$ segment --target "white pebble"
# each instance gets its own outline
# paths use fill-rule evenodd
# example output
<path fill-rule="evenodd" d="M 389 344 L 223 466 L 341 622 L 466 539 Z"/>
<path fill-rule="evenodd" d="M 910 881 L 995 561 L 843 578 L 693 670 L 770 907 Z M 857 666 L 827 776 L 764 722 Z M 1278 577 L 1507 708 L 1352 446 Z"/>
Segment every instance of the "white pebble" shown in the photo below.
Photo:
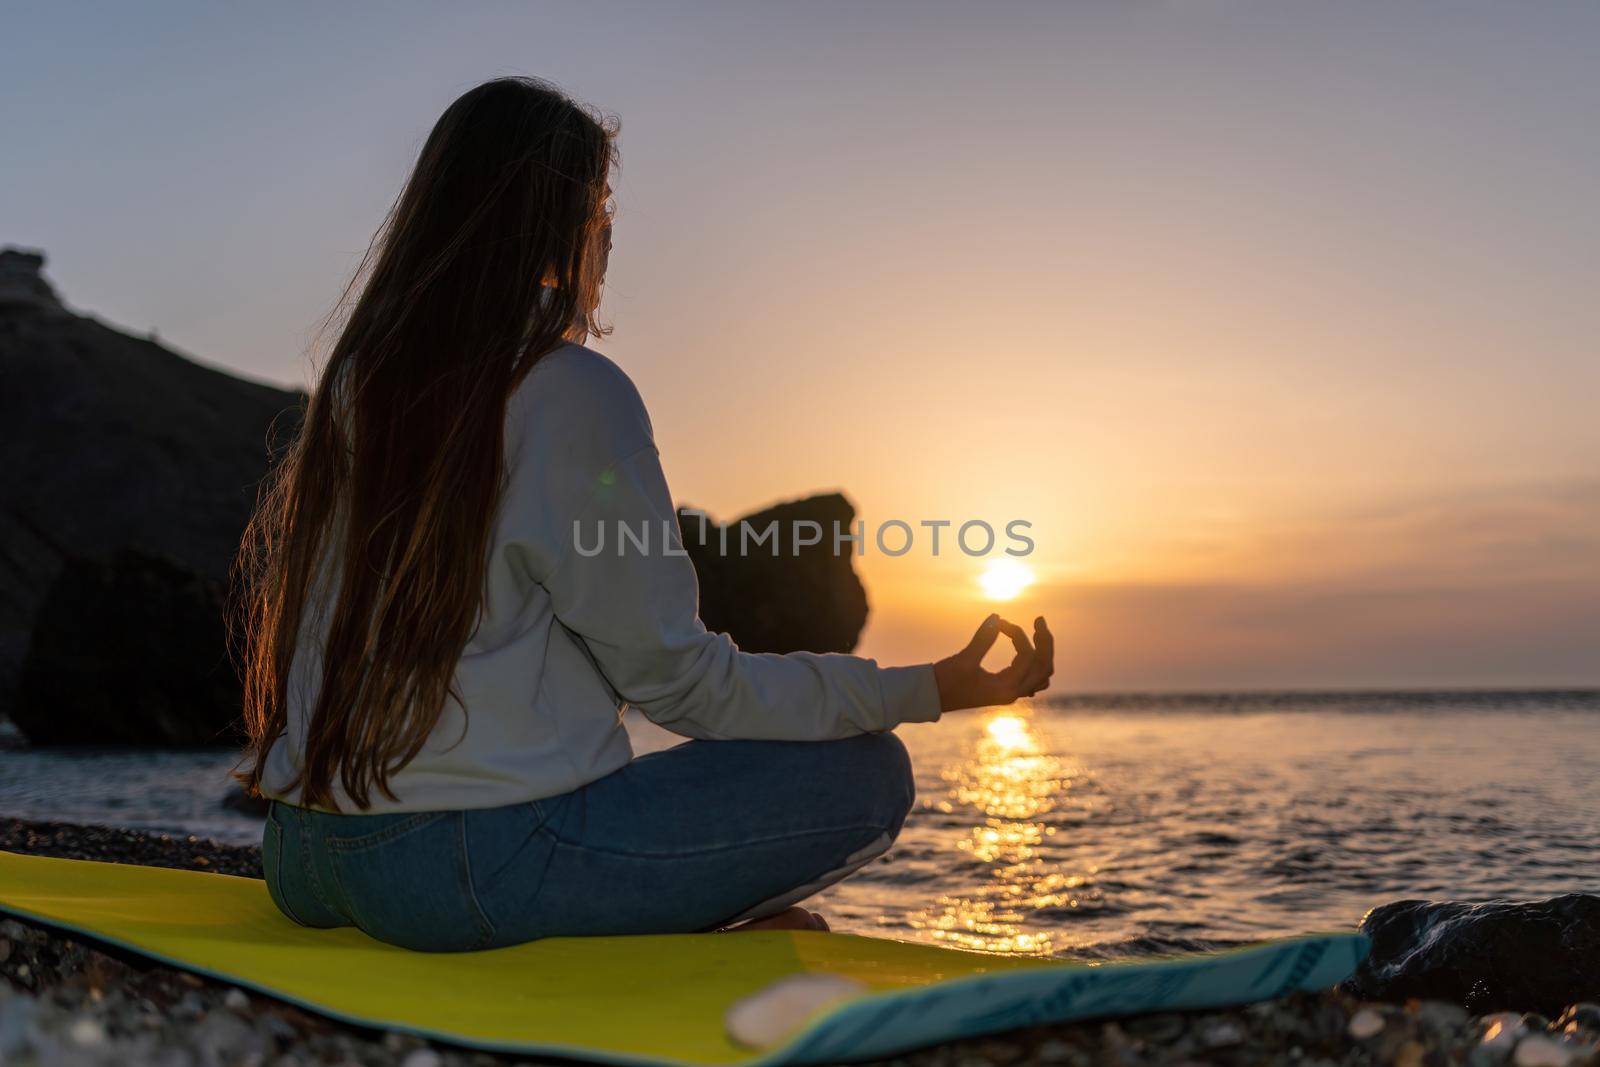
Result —
<path fill-rule="evenodd" d="M 779 979 L 761 990 L 735 1002 L 726 1012 L 725 1025 L 728 1035 L 737 1043 L 750 1047 L 761 1048 L 776 1044 L 819 1011 L 830 1005 L 866 993 L 866 985 L 847 977 L 824 973 L 802 973 Z"/>
<path fill-rule="evenodd" d="M 1519 1014 L 1508 1012 L 1503 1012 L 1483 1017 L 1480 1022 L 1483 1027 L 1481 1045 L 1490 1052 L 1508 1053 L 1525 1030 Z"/>
<path fill-rule="evenodd" d="M 1207 1048 L 1216 1049 L 1239 1045 L 1245 1040 L 1246 1034 L 1235 1022 L 1224 1020 L 1204 1029 L 1201 1034 L 1201 1041 Z"/>
<path fill-rule="evenodd" d="M 440 1054 L 431 1048 L 424 1047 L 412 1050 L 401 1062 L 401 1067 L 441 1067 L 442 1061 Z"/>
<path fill-rule="evenodd" d="M 97 1019 L 87 1016 L 83 1016 L 74 1020 L 68 1030 L 68 1037 L 74 1044 L 84 1047 L 89 1047 L 101 1045 L 106 1041 L 107 1035 L 103 1025 Z"/>
<path fill-rule="evenodd" d="M 1358 1040 L 1364 1040 L 1372 1037 L 1383 1031 L 1386 1025 L 1386 1021 L 1380 1012 L 1371 1008 L 1361 1008 L 1351 1018 L 1348 1025 L 1348 1032 L 1350 1036 Z"/>
<path fill-rule="evenodd" d="M 224 1006 L 230 1010 L 241 1013 L 249 1008 L 250 1002 L 248 995 L 238 988 L 229 988 L 223 999 Z"/>
<path fill-rule="evenodd" d="M 1522 1039 L 1517 1045 L 1513 1058 L 1514 1067 L 1568 1067 L 1575 1059 L 1575 1052 L 1569 1047 L 1542 1034 L 1530 1034 Z"/>

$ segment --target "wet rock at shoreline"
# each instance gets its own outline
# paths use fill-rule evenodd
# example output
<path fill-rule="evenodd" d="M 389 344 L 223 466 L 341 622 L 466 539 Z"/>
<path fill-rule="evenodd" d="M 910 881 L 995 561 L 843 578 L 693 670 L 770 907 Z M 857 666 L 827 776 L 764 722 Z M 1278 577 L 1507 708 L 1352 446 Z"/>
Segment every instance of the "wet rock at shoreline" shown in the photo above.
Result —
<path fill-rule="evenodd" d="M 235 784 L 228 787 L 219 803 L 223 809 L 258 818 L 264 818 L 272 802 L 264 796 L 248 794 L 242 785 Z"/>
<path fill-rule="evenodd" d="M 1473 1011 L 1536 1011 L 1552 1017 L 1574 1002 L 1600 1000 L 1600 895 L 1570 894 L 1530 903 L 1494 902 L 1485 903 L 1401 901 L 1380 906 L 1368 914 L 1361 927 L 1374 943 L 1369 959 L 1346 985 L 1354 995 L 1375 999 L 1431 998 L 1464 1004 Z"/>

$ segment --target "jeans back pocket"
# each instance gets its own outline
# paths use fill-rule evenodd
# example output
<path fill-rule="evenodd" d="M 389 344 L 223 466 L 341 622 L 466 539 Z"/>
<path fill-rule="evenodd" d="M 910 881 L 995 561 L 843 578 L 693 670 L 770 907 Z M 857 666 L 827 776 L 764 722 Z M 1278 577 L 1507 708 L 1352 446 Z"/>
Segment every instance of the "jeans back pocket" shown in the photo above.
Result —
<path fill-rule="evenodd" d="M 464 820 L 462 812 L 438 812 L 378 817 L 383 823 L 357 835 L 325 837 L 330 866 L 346 911 L 360 929 L 378 940 L 419 951 L 469 951 L 487 946 L 495 933 L 473 893 L 464 838 Z"/>

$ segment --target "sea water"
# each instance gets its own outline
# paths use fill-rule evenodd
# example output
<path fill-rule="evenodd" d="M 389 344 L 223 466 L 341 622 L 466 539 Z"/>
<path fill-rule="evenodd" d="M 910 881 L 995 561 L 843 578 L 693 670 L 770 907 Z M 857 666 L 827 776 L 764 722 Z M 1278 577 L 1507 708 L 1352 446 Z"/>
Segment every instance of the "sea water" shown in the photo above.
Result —
<path fill-rule="evenodd" d="M 1371 906 L 1402 898 L 1531 898 L 1594 889 L 1600 841 L 1600 693 L 1261 694 L 1060 699 L 959 714 L 900 729 L 917 769 L 918 803 L 892 853 L 814 900 L 837 929 L 924 940 L 987 951 L 1097 956 L 1221 945 L 1312 930 L 1351 929 Z M 259 840 L 260 821 L 220 807 L 233 755 L 215 752 L 78 752 L 28 749 L 0 752 L 0 815 L 125 826 L 247 844 Z M 673 741 L 646 723 L 629 723 L 641 752 Z"/>

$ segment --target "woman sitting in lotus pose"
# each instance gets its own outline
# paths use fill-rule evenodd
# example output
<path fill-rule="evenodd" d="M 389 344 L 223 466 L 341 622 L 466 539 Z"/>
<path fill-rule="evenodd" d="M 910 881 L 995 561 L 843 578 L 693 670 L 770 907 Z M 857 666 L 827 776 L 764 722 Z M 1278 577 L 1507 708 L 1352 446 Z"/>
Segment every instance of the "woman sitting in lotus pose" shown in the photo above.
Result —
<path fill-rule="evenodd" d="M 352 289 L 359 287 L 291 449 L 264 493 L 244 546 L 246 718 L 253 745 L 244 779 L 271 800 L 262 856 L 271 897 L 289 918 L 311 927 L 355 926 L 381 940 L 422 950 L 473 950 L 553 936 L 826 927 L 795 904 L 886 851 L 913 803 L 912 770 L 893 728 L 956 708 L 1002 704 L 1045 687 L 1052 669 L 1052 637 L 1040 619 L 1033 635 L 991 616 L 966 649 L 936 664 L 885 668 L 853 655 L 748 654 L 698 621 L 696 574 L 682 551 L 576 552 L 575 534 L 596 525 L 678 530 L 645 406 L 624 371 L 581 343 L 602 332 L 595 319 L 611 243 L 609 175 L 614 162 L 614 129 L 546 83 L 502 78 L 468 91 L 441 116 Z M 619 716 L 626 705 L 692 742 L 635 760 Z M 979 662 L 1001 632 L 1019 648 L 1011 668 L 991 674 Z"/>

